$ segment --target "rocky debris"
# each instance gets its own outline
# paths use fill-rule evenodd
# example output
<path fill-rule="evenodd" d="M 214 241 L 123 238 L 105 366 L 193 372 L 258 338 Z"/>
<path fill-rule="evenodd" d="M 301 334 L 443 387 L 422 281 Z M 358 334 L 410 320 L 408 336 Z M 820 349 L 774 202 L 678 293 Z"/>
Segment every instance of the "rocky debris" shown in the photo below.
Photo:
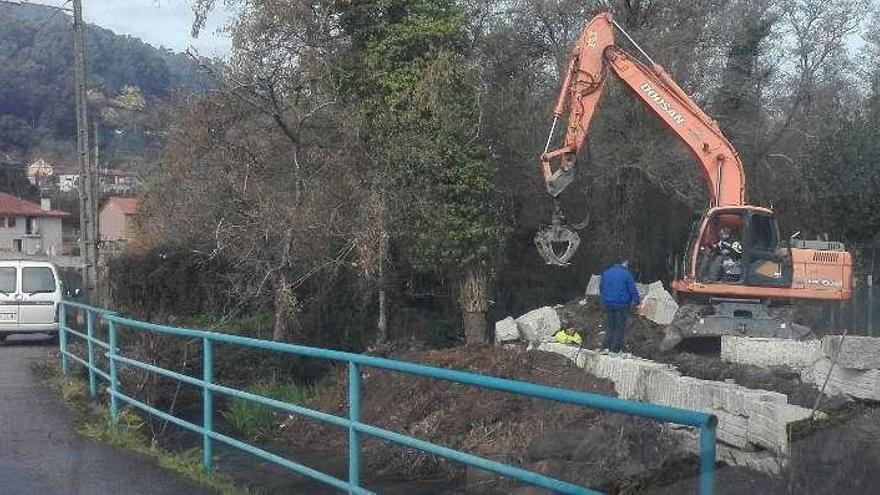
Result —
<path fill-rule="evenodd" d="M 719 382 L 683 376 L 669 365 L 623 355 L 608 355 L 555 343 L 542 344 L 539 349 L 564 355 L 592 375 L 611 380 L 621 398 L 701 411 L 715 414 L 719 418 L 718 433 L 719 440 L 742 449 L 763 448 L 780 455 L 788 453 L 788 428 L 789 424 L 809 418 L 810 409 L 789 404 L 784 394 L 770 391 L 746 388 L 731 382 Z"/>
<path fill-rule="evenodd" d="M 844 395 L 863 400 L 880 401 L 880 370 L 861 370 L 842 367 L 839 363 L 832 368 L 832 361 L 827 358 L 821 358 L 810 367 L 804 370 L 801 375 L 803 380 L 820 387 L 824 384 L 827 376 L 828 381 L 825 393 L 829 395 Z"/>
<path fill-rule="evenodd" d="M 667 325 L 672 322 L 678 309 L 678 305 L 674 298 L 664 288 L 662 282 L 658 281 L 649 284 L 636 283 L 636 289 L 639 295 L 641 302 L 639 314 L 660 325 Z M 585 292 L 586 296 L 598 297 L 601 281 L 601 275 L 593 274 L 590 279 Z"/>
<path fill-rule="evenodd" d="M 861 336 L 845 336 L 833 335 L 824 337 L 821 341 L 822 350 L 827 358 L 832 359 L 837 355 L 837 365 L 847 369 L 864 370 L 880 369 L 880 338 Z"/>
<path fill-rule="evenodd" d="M 659 325 L 668 325 L 672 323 L 679 308 L 679 306 L 671 294 L 664 289 L 662 282 L 657 281 L 649 285 L 647 293 L 642 298 L 639 310 L 639 314 Z"/>
<path fill-rule="evenodd" d="M 587 286 L 585 293 L 586 296 L 599 296 L 599 293 L 601 281 L 601 275 L 592 274 Z"/>
<path fill-rule="evenodd" d="M 518 326 L 516 321 L 512 317 L 508 317 L 495 323 L 495 338 L 494 342 L 497 344 L 501 344 L 518 340 L 520 337 Z"/>
<path fill-rule="evenodd" d="M 520 337 L 527 342 L 547 342 L 551 341 L 553 337 L 561 328 L 561 324 L 559 316 L 556 309 L 547 306 L 529 312 L 521 316 L 515 320 L 519 331 Z"/>

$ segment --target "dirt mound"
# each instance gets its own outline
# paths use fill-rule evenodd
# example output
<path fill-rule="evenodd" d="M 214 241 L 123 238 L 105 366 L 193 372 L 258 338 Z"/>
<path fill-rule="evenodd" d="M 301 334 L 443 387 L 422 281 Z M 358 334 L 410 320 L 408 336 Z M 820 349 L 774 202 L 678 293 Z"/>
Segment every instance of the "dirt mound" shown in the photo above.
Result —
<path fill-rule="evenodd" d="M 604 308 L 597 297 L 586 297 L 571 301 L 557 308 L 561 323 L 564 328 L 572 327 L 578 330 L 584 338 L 584 347 L 591 349 L 600 349 L 606 328 Z M 627 328 L 625 332 L 625 342 L 624 351 L 643 356 L 658 348 L 663 336 L 663 326 L 654 323 L 644 318 L 631 314 L 627 321 Z"/>
<path fill-rule="evenodd" d="M 611 492 L 625 491 L 694 472 L 698 463 L 678 446 L 678 441 L 655 422 L 450 383 L 368 368 L 364 370 L 362 416 L 364 422 L 501 461 L 515 464 L 565 480 Z M 487 346 L 439 351 L 409 351 L 395 354 L 393 358 L 613 396 L 613 384 L 584 373 L 562 356 L 539 351 L 508 350 Z M 415 451 L 372 439 L 364 439 L 363 446 L 366 472 L 382 478 L 419 479 L 438 477 L 456 481 L 471 493 L 508 493 L 517 487 L 491 475 Z M 321 445 L 344 456 L 348 437 L 340 430 L 294 416 L 281 429 L 290 444 L 301 449 Z M 340 373 L 309 406 L 341 416 L 347 416 L 345 373 Z"/>

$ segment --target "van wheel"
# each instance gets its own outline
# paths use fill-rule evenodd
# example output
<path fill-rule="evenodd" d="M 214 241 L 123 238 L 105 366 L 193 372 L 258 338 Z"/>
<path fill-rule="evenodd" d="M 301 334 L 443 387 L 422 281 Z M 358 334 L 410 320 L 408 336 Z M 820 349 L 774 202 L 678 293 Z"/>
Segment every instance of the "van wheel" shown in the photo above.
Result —
<path fill-rule="evenodd" d="M 0 344 L 4 343 L 6 341 L 7 335 L 2 333 L 0 333 Z"/>

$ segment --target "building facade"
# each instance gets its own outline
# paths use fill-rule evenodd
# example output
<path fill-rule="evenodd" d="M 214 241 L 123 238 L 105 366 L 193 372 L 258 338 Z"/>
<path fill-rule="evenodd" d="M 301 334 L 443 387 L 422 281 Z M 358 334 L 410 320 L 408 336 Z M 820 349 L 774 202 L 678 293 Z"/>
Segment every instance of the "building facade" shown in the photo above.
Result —
<path fill-rule="evenodd" d="M 27 175 L 30 182 L 44 190 L 54 186 L 61 192 L 69 192 L 78 190 L 80 171 L 79 166 L 52 164 L 42 159 L 38 159 L 27 167 Z M 126 195 L 133 193 L 139 184 L 138 176 L 133 173 L 115 169 L 99 168 L 96 172 L 99 178 L 101 193 Z"/>
<path fill-rule="evenodd" d="M 128 241 L 132 239 L 133 218 L 137 211 L 137 198 L 109 197 L 102 205 L 99 210 L 99 218 L 98 223 L 99 227 L 100 241 L 108 242 Z"/>
<path fill-rule="evenodd" d="M 52 209 L 49 200 L 44 198 L 40 204 L 30 202 L 5 193 L 0 193 L 0 258 L 14 258 L 22 256 L 44 256 L 53 258 L 62 254 L 62 222 L 64 218 L 69 217 L 69 213 Z"/>

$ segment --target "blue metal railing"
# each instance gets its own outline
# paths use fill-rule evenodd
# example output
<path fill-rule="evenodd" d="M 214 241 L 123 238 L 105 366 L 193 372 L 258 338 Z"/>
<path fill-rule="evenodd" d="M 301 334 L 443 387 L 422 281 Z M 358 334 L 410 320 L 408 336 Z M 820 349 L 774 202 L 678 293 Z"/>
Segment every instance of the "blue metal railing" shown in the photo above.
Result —
<path fill-rule="evenodd" d="M 109 311 L 70 301 L 62 301 L 59 312 L 59 345 L 62 373 L 68 374 L 70 359 L 88 368 L 90 398 L 97 398 L 97 377 L 103 378 L 108 384 L 111 417 L 116 421 L 119 413 L 120 401 L 201 435 L 204 470 L 211 471 L 213 467 L 212 445 L 217 441 L 239 449 L 303 475 L 353 494 L 371 493 L 360 486 L 360 435 L 368 435 L 561 493 L 585 494 L 598 492 L 534 472 L 428 442 L 363 423 L 360 417 L 361 393 L 361 367 L 366 366 L 464 384 L 482 388 L 588 407 L 698 428 L 700 433 L 700 494 L 713 494 L 717 419 L 714 415 L 675 408 L 482 375 L 351 353 L 198 330 L 178 328 L 133 320 Z M 232 345 L 347 363 L 349 414 L 346 418 L 279 401 L 214 383 L 214 346 L 216 342 Z M 246 400 L 348 429 L 348 481 L 340 479 L 214 431 L 214 393 Z M 123 393 L 118 375 L 118 365 L 134 367 L 201 388 L 203 399 L 203 424 L 198 425 L 157 409 Z M 122 355 L 118 345 L 118 335 L 122 327 L 137 331 L 157 333 L 202 340 L 203 370 L 201 379 L 145 363 Z M 75 308 L 85 312 L 86 334 L 67 326 L 67 308 Z M 86 341 L 88 354 L 85 360 L 71 352 L 68 342 L 70 334 Z M 95 336 L 96 317 L 108 323 L 108 341 L 104 342 Z M 105 348 L 109 371 L 105 372 L 96 363 L 96 347 Z"/>

